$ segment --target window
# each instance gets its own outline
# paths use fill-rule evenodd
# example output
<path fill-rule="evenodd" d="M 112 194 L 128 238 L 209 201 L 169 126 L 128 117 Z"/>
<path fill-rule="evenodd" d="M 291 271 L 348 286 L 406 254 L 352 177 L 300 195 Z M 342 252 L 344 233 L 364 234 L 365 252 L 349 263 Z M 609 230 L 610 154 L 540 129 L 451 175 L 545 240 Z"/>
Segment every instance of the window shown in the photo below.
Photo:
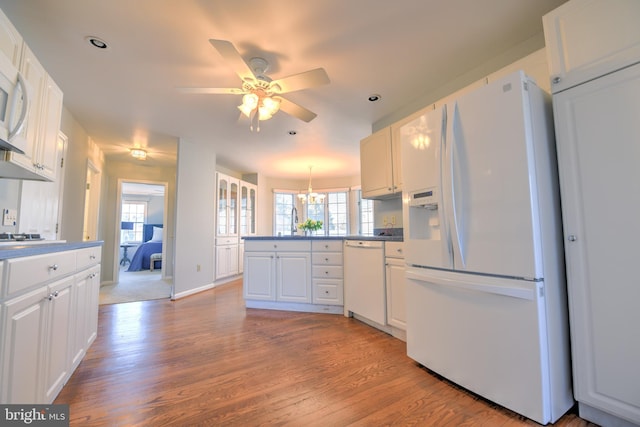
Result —
<path fill-rule="evenodd" d="M 336 236 L 347 235 L 349 230 L 348 223 L 348 191 L 341 191 L 337 192 L 319 193 L 325 195 L 324 202 L 312 203 L 307 204 L 306 213 L 306 218 L 323 221 L 323 228 L 317 231 L 316 234 L 323 235 Z"/>
<path fill-rule="evenodd" d="M 295 205 L 295 194 L 291 193 L 278 192 L 274 192 L 274 235 L 291 235 L 292 211 Z"/>
<path fill-rule="evenodd" d="M 121 216 L 121 222 L 133 222 L 133 229 L 129 230 L 121 230 L 121 242 L 129 242 L 131 241 L 142 242 L 143 236 L 143 225 L 146 220 L 146 210 L 147 206 L 146 202 L 136 202 L 128 201 L 122 203 Z"/>
<path fill-rule="evenodd" d="M 359 234 L 364 235 L 373 235 L 374 231 L 373 201 L 369 199 L 362 199 L 362 193 L 359 189 L 357 195 L 358 199 L 359 213 Z"/>

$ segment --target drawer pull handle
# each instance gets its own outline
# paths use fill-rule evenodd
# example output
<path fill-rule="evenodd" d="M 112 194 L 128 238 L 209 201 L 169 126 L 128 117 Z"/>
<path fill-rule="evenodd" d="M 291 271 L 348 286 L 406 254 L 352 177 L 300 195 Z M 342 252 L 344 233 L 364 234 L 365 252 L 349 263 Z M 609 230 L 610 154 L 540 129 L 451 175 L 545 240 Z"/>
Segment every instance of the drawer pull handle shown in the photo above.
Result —
<path fill-rule="evenodd" d="M 49 269 L 50 270 L 57 271 L 58 267 L 58 265 L 56 264 L 54 264 L 48 267 Z"/>
<path fill-rule="evenodd" d="M 89 259 L 90 258 L 92 260 L 96 259 L 96 256 L 94 255 L 90 255 Z"/>
<path fill-rule="evenodd" d="M 325 258 L 325 261 L 328 262 L 329 260 L 329 258 Z"/>
<path fill-rule="evenodd" d="M 324 274 L 329 275 L 329 272 L 327 271 L 324 272 L 326 273 Z"/>
<path fill-rule="evenodd" d="M 44 299 L 51 301 L 54 299 L 52 298 L 57 298 L 60 292 L 56 291 L 52 293 L 51 293 L 46 297 Z"/>

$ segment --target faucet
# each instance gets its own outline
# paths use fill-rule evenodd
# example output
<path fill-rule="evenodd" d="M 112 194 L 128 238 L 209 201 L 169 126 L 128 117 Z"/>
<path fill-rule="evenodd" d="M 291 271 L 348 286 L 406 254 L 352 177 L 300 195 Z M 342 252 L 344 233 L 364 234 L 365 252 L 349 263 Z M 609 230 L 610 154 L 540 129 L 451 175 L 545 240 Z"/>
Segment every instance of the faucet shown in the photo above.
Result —
<path fill-rule="evenodd" d="M 298 214 L 297 209 L 294 205 L 291 212 L 291 235 L 294 236 L 297 230 L 298 218 Z"/>

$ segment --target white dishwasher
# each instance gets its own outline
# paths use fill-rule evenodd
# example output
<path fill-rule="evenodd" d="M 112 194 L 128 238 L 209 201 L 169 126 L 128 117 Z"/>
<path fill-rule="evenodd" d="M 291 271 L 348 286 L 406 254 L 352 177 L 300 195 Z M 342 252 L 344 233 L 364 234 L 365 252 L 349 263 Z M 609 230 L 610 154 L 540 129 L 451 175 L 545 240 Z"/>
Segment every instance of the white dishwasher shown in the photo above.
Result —
<path fill-rule="evenodd" d="M 344 240 L 344 277 L 345 299 L 344 303 L 345 313 L 349 315 L 356 314 L 382 325 L 386 325 L 386 297 L 385 278 L 384 241 L 356 240 Z"/>

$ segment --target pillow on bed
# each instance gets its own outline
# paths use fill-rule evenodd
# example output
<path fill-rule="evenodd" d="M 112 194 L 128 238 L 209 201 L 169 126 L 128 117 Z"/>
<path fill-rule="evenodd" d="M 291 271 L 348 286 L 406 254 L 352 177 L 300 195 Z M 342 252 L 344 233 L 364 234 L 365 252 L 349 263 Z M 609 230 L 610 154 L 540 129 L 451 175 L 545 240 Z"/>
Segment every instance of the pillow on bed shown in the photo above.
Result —
<path fill-rule="evenodd" d="M 152 242 L 162 242 L 163 238 L 163 228 L 155 227 L 153 227 L 153 234 L 151 239 L 149 240 Z"/>

